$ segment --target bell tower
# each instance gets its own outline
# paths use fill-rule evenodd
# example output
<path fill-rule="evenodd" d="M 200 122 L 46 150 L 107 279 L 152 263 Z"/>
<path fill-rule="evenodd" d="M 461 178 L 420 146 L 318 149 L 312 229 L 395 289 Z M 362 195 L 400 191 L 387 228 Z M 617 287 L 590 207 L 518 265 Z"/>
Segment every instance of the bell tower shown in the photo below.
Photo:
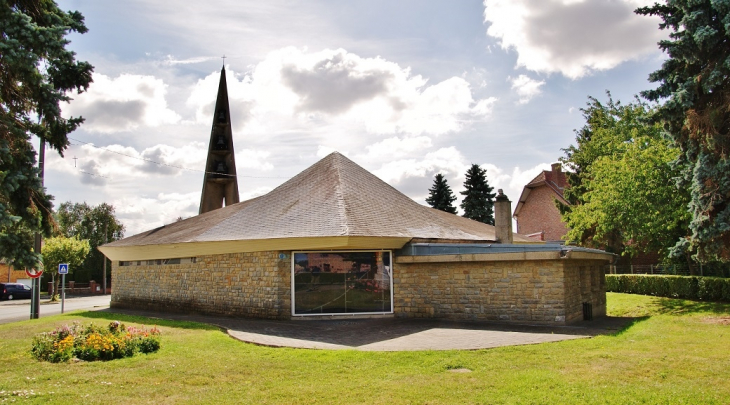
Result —
<path fill-rule="evenodd" d="M 239 202 L 239 195 L 230 117 L 230 113 L 225 72 L 225 67 L 222 67 L 218 92 L 215 107 L 206 163 L 199 214 L 201 214 Z"/>

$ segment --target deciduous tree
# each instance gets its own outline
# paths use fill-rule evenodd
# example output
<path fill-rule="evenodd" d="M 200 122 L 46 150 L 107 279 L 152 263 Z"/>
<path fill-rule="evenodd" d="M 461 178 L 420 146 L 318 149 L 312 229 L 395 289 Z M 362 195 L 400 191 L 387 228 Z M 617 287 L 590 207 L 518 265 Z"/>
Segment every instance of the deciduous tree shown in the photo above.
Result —
<path fill-rule="evenodd" d="M 573 171 L 568 176 L 571 187 L 564 191 L 572 205 L 563 208 L 563 219 L 570 229 L 567 238 L 586 246 L 604 248 L 612 252 L 632 256 L 638 253 L 658 252 L 667 258 L 669 250 L 679 238 L 686 234 L 689 216 L 686 208 L 689 197 L 686 190 L 677 189 L 674 179 L 679 173 L 677 168 L 671 164 L 680 152 L 672 143 L 661 136 L 661 126 L 646 122 L 651 109 L 640 101 L 624 106 L 612 100 L 609 94 L 609 102 L 605 105 L 592 97 L 584 113 L 588 123 L 577 133 L 577 145 L 565 149 L 566 157 L 560 160 Z"/>
<path fill-rule="evenodd" d="M 69 264 L 70 272 L 78 270 L 91 249 L 88 240 L 80 240 L 77 238 L 68 238 L 60 236 L 46 239 L 43 251 L 43 260 L 45 271 L 52 275 L 54 284 L 54 295 L 58 290 L 59 279 L 58 274 L 58 264 L 65 263 Z"/>
<path fill-rule="evenodd" d="M 97 278 L 102 276 L 104 255 L 95 248 L 101 245 L 120 239 L 124 236 L 125 226 L 116 218 L 114 206 L 103 202 L 97 206 L 90 206 L 86 203 L 77 203 L 65 202 L 60 205 L 56 217 L 62 236 L 88 240 L 92 251 L 86 258 L 76 273 L 77 281 L 79 276 L 83 279 Z"/>

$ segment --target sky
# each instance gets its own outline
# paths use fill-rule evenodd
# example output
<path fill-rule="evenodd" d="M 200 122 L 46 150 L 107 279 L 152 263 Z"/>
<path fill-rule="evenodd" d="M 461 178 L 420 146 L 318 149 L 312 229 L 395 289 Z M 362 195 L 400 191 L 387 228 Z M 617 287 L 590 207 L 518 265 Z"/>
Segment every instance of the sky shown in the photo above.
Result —
<path fill-rule="evenodd" d="M 524 185 L 563 156 L 562 150 L 575 142 L 575 131 L 585 124 L 581 111 L 590 96 L 606 101 L 609 90 L 615 100 L 630 102 L 641 91 L 656 87 L 647 78 L 666 58 L 656 45 L 667 34 L 658 29 L 659 19 L 633 14 L 635 8 L 652 3 L 642 0 L 470 0 L 453 1 L 407 0 L 296 1 L 178 0 L 173 2 L 140 0 L 57 0 L 62 10 L 78 10 L 84 15 L 88 33 L 69 35 L 69 48 L 95 67 L 91 87 L 62 106 L 64 116 L 83 116 L 87 121 L 70 135 L 71 145 L 62 156 L 52 151 L 46 152 L 45 185 L 58 206 L 64 201 L 113 204 L 128 236 L 197 214 L 220 71 L 225 64 L 241 201 L 264 194 L 336 150 L 423 205 L 436 173 L 443 173 L 460 202 L 466 170 L 474 163 L 486 169 L 489 185 L 506 193 L 515 206 Z"/>

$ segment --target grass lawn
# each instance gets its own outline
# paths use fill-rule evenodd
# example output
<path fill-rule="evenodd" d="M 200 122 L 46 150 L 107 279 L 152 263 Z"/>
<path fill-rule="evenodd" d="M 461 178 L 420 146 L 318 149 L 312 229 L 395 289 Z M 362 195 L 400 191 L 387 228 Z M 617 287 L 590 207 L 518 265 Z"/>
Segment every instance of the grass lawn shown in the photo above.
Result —
<path fill-rule="evenodd" d="M 730 404 L 730 305 L 608 293 L 609 315 L 639 317 L 630 327 L 615 335 L 544 344 L 473 351 L 433 351 L 388 353 L 267 348 L 238 342 L 216 328 L 194 323 L 153 321 L 143 318 L 92 312 L 79 312 L 0 326 L 0 402 L 55 403 L 146 403 L 163 404 L 192 403 L 299 403 L 375 404 L 532 403 L 565 404 L 573 403 L 660 404 Z M 157 325 L 162 331 L 162 349 L 157 353 L 106 362 L 51 364 L 36 361 L 29 354 L 31 336 L 76 320 L 104 325 L 115 319 L 130 324 Z M 461 368 L 472 370 L 467 373 L 451 372 Z"/>

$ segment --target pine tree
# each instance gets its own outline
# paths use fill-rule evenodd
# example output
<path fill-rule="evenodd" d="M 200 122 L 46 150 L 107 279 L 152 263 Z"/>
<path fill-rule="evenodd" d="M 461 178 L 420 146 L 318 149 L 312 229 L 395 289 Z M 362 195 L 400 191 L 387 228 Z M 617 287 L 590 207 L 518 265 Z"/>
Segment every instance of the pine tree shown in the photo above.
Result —
<path fill-rule="evenodd" d="M 685 251 L 696 252 L 695 257 L 702 261 L 718 260 L 730 262 L 730 108 L 730 19 L 730 5 L 728 1 L 706 0 L 669 0 L 665 3 L 636 9 L 637 14 L 659 16 L 663 21 L 658 27 L 670 30 L 669 38 L 659 42 L 659 47 L 670 56 L 660 68 L 649 76 L 650 81 L 659 84 L 656 89 L 641 92 L 650 101 L 661 101 L 654 118 L 662 124 L 681 151 L 676 163 L 683 171 L 679 185 L 680 189 L 689 189 L 691 196 L 689 207 L 692 217 L 689 236 L 681 240 L 673 250 L 677 256 Z"/>
<path fill-rule="evenodd" d="M 456 199 L 451 189 L 443 175 L 439 173 L 435 177 L 434 183 L 431 189 L 429 189 L 429 197 L 425 200 L 430 206 L 436 209 L 454 214 L 456 214 L 456 207 L 453 206 L 453 203 Z"/>
<path fill-rule="evenodd" d="M 486 170 L 473 163 L 466 173 L 466 179 L 464 183 L 465 190 L 460 193 L 465 196 L 460 206 L 464 211 L 464 217 L 484 223 L 494 225 L 494 198 L 496 194 L 492 192 L 494 188 L 489 186 L 486 176 Z"/>
<path fill-rule="evenodd" d="M 71 32 L 83 33 L 87 31 L 81 13 L 61 11 L 54 1 L 46 0 L 1 0 L 0 5 L 0 105 L 0 212 L 0 253 L 17 268 L 35 267 L 41 258 L 38 252 L 33 252 L 33 232 L 42 232 L 49 236 L 52 226 L 52 197 L 44 191 L 36 165 L 36 154 L 30 142 L 32 135 L 41 138 L 52 148 L 62 154 L 69 143 L 67 135 L 83 122 L 82 117 L 64 118 L 61 114 L 60 104 L 70 100 L 69 92 L 86 90 L 91 80 L 93 67 L 86 62 L 76 62 L 74 52 L 66 49 L 68 42 L 66 35 Z"/>

